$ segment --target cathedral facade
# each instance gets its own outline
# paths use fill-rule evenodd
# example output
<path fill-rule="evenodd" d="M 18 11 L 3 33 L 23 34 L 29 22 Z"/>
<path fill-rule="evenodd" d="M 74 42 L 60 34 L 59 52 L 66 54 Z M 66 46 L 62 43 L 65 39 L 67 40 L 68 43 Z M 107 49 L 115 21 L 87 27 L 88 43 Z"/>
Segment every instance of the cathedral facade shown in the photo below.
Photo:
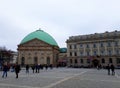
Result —
<path fill-rule="evenodd" d="M 53 64 L 51 65 L 56 66 L 58 58 L 59 51 L 59 47 L 57 43 L 53 38 L 52 36 L 51 36 L 47 33 L 42 30 L 37 30 L 27 35 L 21 42 L 18 46 L 18 61 L 17 59 L 18 64 L 22 65 L 23 66 L 27 64 L 31 65 L 35 64 L 39 64 L 43 65 L 46 64 L 48 65 Z"/>

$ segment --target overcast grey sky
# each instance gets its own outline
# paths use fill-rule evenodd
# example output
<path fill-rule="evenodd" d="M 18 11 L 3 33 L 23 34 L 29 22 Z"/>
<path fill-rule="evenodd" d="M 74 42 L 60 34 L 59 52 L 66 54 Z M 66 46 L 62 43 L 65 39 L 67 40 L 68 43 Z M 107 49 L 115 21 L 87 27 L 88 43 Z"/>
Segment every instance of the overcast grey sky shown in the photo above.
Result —
<path fill-rule="evenodd" d="M 0 0 L 0 46 L 4 46 L 9 49 L 16 51 L 17 47 L 17 46 L 25 36 L 34 31 L 39 29 L 40 28 L 51 35 L 57 42 L 60 48 L 61 47 L 66 47 L 66 43 L 65 42 L 69 37 L 70 36 L 80 35 L 96 33 L 102 33 L 106 31 L 109 31 L 120 30 L 120 0 Z"/>

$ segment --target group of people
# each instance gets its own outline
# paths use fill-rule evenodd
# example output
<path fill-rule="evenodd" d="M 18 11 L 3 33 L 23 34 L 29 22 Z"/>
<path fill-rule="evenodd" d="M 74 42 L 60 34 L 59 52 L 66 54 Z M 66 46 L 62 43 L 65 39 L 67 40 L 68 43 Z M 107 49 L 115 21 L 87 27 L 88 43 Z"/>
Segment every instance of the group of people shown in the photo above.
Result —
<path fill-rule="evenodd" d="M 52 70 L 53 67 L 52 64 L 48 65 L 47 64 L 43 65 L 39 64 L 35 64 L 31 66 L 31 67 L 33 71 L 33 73 L 39 73 L 40 72 L 40 68 L 42 70 L 45 66 L 46 71 L 47 70 L 49 66 Z M 29 73 L 29 69 L 30 67 L 27 63 L 26 68 L 26 73 Z"/>
<path fill-rule="evenodd" d="M 115 75 L 115 68 L 113 64 L 109 65 L 109 63 L 106 68 L 107 68 L 108 72 L 108 75 L 110 75 L 110 70 L 112 73 L 112 75 Z"/>
<path fill-rule="evenodd" d="M 31 66 L 31 68 L 33 71 L 33 73 L 39 73 L 41 68 L 41 70 L 44 68 L 47 70 L 49 66 L 51 70 L 53 68 L 52 64 L 48 65 L 47 64 L 43 65 L 40 65 L 36 64 L 35 66 L 35 64 Z M 20 65 L 19 66 L 17 62 L 16 64 L 11 66 L 11 72 L 15 72 L 16 76 L 17 79 L 18 77 L 18 75 L 20 71 L 21 70 Z M 9 71 L 9 67 L 6 62 L 5 64 L 4 62 L 4 66 L 3 64 L 2 69 L 3 71 L 2 78 L 7 77 L 7 72 Z M 28 75 L 30 67 L 27 63 L 26 68 L 26 72 Z"/>
<path fill-rule="evenodd" d="M 51 65 L 44 64 L 46 65 L 40 65 L 36 64 L 35 66 L 35 64 L 31 66 L 31 68 L 33 71 L 33 73 L 39 73 L 40 69 L 42 70 L 44 67 L 47 71 L 48 67 L 51 69 L 54 67 L 50 64 Z M 16 78 L 18 78 L 18 75 L 20 71 L 21 70 L 20 65 L 19 66 L 17 62 L 16 64 L 12 66 L 13 73 L 14 71 L 16 75 Z M 109 76 L 111 71 L 112 73 L 110 74 L 115 75 L 115 68 L 113 64 L 109 65 L 109 63 L 106 67 L 107 71 L 108 69 L 108 74 Z M 8 65 L 7 64 L 6 62 L 2 67 L 3 72 L 2 77 L 2 78 L 7 77 L 7 73 L 9 69 Z M 27 63 L 26 68 L 26 73 L 29 73 L 29 69 L 30 67 Z"/>
<path fill-rule="evenodd" d="M 8 67 L 7 63 L 3 63 L 5 64 L 2 66 L 3 71 L 2 78 L 7 77 L 7 72 L 9 71 L 9 67 Z M 19 66 L 17 62 L 13 67 L 12 65 L 12 69 L 14 69 L 15 70 L 16 78 L 18 78 L 18 75 L 20 71 L 20 64 Z"/>

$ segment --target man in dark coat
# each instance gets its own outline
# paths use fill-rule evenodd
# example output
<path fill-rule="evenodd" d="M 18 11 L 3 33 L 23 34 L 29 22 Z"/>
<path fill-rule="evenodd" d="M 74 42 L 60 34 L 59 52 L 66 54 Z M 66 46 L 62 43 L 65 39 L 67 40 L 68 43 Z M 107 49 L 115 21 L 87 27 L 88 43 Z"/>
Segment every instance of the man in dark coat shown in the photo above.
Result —
<path fill-rule="evenodd" d="M 18 62 L 15 67 L 16 78 L 18 78 L 18 74 L 20 71 L 20 65 L 18 65 Z"/>
<path fill-rule="evenodd" d="M 106 68 L 107 68 L 108 72 L 108 75 L 110 75 L 110 65 L 108 64 Z"/>
<path fill-rule="evenodd" d="M 29 73 L 29 65 L 27 63 L 26 68 L 26 73 Z"/>
<path fill-rule="evenodd" d="M 111 66 L 112 75 L 115 75 L 115 68 L 113 64 Z"/>

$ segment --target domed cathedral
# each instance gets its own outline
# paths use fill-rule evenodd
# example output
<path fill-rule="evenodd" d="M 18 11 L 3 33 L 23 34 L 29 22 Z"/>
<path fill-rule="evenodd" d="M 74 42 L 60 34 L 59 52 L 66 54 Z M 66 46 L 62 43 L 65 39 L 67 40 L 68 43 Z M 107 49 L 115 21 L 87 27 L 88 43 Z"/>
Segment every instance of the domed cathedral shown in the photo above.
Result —
<path fill-rule="evenodd" d="M 23 39 L 19 45 L 18 46 L 18 63 L 23 66 L 27 64 L 31 65 L 35 64 L 39 64 L 43 65 L 46 64 L 48 65 L 53 64 L 51 65 L 56 66 L 57 64 L 59 51 L 59 47 L 57 43 L 52 36 L 51 36 L 47 33 L 42 30 L 38 29 L 40 30 L 37 30 L 29 34 L 24 38 Z"/>

